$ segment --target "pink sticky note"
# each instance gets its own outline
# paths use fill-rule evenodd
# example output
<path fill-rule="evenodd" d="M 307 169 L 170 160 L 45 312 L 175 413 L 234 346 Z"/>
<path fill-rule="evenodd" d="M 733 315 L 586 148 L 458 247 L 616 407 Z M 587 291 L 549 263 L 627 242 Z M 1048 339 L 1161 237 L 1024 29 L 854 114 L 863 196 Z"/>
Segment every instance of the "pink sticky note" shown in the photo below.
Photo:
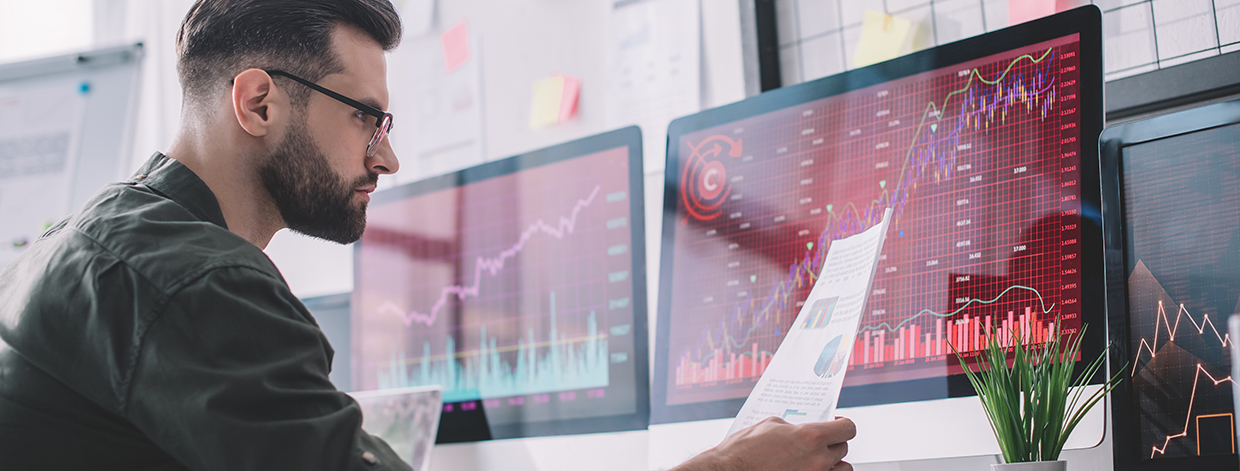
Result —
<path fill-rule="evenodd" d="M 562 75 L 564 83 L 558 119 L 558 123 L 563 123 L 574 117 L 577 111 L 577 106 L 581 82 L 580 77 L 572 75 Z"/>
<path fill-rule="evenodd" d="M 1008 0 L 1008 25 L 1010 26 L 1036 19 L 1056 13 L 1057 9 L 1056 0 Z"/>
<path fill-rule="evenodd" d="M 469 60 L 470 54 L 467 22 L 463 20 L 442 34 L 441 39 L 442 46 L 446 71 L 451 73 Z"/>

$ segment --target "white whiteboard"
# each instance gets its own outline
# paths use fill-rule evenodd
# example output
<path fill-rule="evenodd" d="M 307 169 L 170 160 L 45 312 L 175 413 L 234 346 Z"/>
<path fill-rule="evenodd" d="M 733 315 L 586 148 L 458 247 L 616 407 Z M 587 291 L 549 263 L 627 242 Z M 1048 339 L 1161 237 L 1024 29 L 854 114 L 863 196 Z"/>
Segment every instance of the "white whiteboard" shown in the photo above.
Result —
<path fill-rule="evenodd" d="M 0 65 L 0 268 L 20 255 L 46 228 L 80 208 L 105 184 L 127 177 L 142 48 L 141 44 Z"/>

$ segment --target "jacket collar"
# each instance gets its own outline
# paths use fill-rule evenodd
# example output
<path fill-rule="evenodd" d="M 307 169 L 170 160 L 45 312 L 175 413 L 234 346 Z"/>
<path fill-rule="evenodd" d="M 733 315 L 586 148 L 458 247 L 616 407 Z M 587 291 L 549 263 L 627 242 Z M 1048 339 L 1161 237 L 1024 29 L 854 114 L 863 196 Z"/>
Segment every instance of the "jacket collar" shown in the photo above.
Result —
<path fill-rule="evenodd" d="M 189 211 L 200 220 L 207 221 L 227 229 L 227 225 L 217 200 L 210 188 L 191 170 L 183 164 L 157 151 L 131 179 L 132 183 L 141 184 L 172 200 Z"/>

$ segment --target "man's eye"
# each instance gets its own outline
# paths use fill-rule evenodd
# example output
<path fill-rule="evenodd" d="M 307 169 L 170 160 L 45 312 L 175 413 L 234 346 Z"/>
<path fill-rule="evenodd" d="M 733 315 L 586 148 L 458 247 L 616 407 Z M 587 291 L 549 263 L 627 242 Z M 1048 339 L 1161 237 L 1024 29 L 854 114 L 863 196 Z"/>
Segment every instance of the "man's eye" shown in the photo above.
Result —
<path fill-rule="evenodd" d="M 353 115 L 357 118 L 364 121 L 366 120 L 366 115 L 363 111 L 358 111 Z"/>

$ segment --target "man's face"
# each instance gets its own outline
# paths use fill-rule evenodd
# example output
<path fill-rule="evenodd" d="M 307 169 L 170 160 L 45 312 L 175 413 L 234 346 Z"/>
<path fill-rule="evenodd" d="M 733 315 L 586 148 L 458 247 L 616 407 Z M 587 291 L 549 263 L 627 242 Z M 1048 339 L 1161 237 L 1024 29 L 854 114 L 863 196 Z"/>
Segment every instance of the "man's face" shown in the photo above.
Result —
<path fill-rule="evenodd" d="M 374 119 L 343 103 L 316 92 L 311 92 L 305 106 L 294 108 L 280 144 L 271 150 L 259 170 L 260 177 L 287 226 L 296 232 L 344 244 L 351 243 L 360 238 L 365 226 L 365 211 L 379 174 L 393 174 L 400 166 L 386 138 L 380 143 L 374 157 L 366 158 L 366 147 L 375 131 Z M 351 28 L 339 27 L 333 32 L 333 47 L 345 66 L 343 72 L 324 77 L 317 84 L 379 109 L 387 109 L 386 66 L 382 48 L 362 33 Z"/>
<path fill-rule="evenodd" d="M 259 169 L 261 181 L 270 194 L 287 226 L 297 232 L 343 244 L 351 243 L 359 239 L 365 227 L 366 201 L 357 201 L 356 189 L 374 188 L 378 175 L 374 173 L 359 177 L 351 181 L 335 172 L 326 154 L 316 145 L 303 117 L 296 117 L 280 145 L 269 153 L 267 160 Z"/>

